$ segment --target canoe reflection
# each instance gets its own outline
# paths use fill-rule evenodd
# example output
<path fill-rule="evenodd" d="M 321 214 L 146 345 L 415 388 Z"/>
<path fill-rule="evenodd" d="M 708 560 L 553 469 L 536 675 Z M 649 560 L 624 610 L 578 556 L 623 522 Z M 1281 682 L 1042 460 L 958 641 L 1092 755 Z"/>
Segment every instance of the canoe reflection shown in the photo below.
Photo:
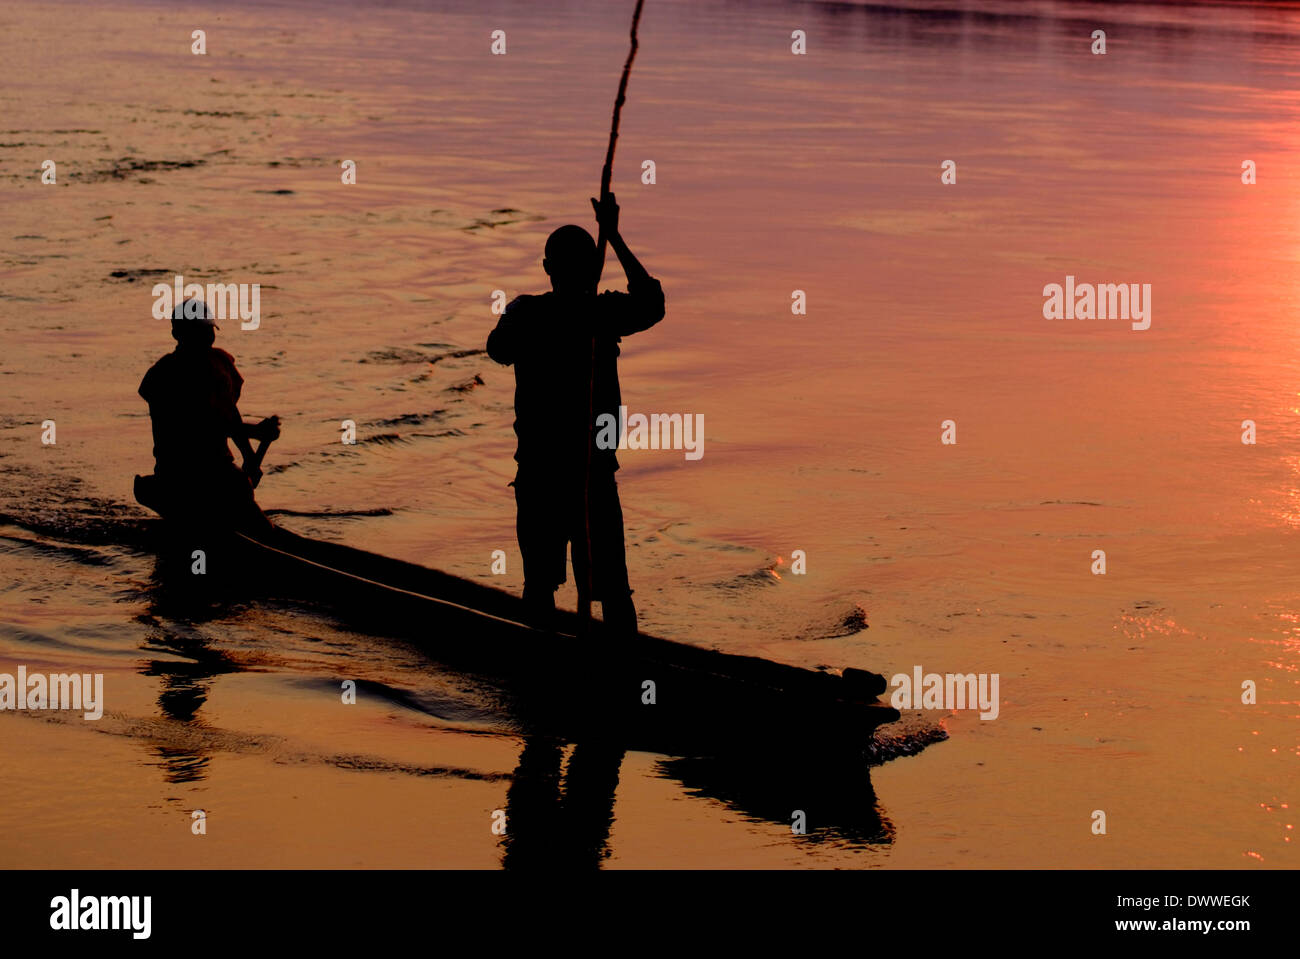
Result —
<path fill-rule="evenodd" d="M 869 767 L 861 757 L 812 757 L 775 760 L 771 757 L 741 756 L 728 756 L 666 759 L 658 764 L 661 773 L 685 785 L 690 795 L 715 799 L 751 819 L 791 827 L 797 810 L 804 814 L 805 832 L 797 837 L 801 842 L 863 846 L 893 843 L 894 826 L 883 813 L 870 780 Z"/>
<path fill-rule="evenodd" d="M 805 832 L 791 835 L 797 842 L 861 847 L 893 843 L 894 827 L 884 814 L 871 784 L 869 767 L 861 756 L 811 754 L 783 759 L 769 754 L 738 754 L 734 755 L 664 759 L 657 764 L 657 772 L 684 785 L 689 795 L 719 801 L 752 820 L 790 827 L 798 811 L 806 822 Z M 596 869 L 611 855 L 610 834 L 615 818 L 615 795 L 625 749 L 607 740 L 587 740 L 574 746 L 565 764 L 566 743 L 560 739 L 537 736 L 526 738 L 506 801 L 507 832 L 503 840 L 503 868 L 521 870 Z"/>

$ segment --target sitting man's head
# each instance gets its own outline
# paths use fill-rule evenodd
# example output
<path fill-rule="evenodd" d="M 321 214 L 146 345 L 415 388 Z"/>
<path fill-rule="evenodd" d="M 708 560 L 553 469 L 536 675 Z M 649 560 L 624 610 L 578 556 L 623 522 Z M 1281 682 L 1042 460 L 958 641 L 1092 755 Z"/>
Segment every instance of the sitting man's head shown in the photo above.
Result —
<path fill-rule="evenodd" d="M 217 325 L 211 311 L 202 300 L 191 298 L 175 306 L 172 317 L 172 336 L 182 347 L 207 347 L 214 343 Z"/>
<path fill-rule="evenodd" d="M 566 225 L 555 230 L 546 241 L 543 267 L 551 278 L 553 290 L 563 293 L 585 293 L 593 290 L 597 278 L 596 267 L 596 243 L 588 231 L 578 225 Z"/>

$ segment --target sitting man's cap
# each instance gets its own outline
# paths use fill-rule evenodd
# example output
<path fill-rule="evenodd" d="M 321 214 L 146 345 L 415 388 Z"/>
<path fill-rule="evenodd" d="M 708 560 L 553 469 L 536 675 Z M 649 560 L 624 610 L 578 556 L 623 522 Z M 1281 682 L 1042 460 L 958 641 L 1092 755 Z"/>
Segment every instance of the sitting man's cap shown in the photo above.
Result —
<path fill-rule="evenodd" d="M 219 329 L 212 312 L 202 300 L 191 298 L 176 306 L 173 311 L 172 318 L 173 323 L 185 321 L 203 324 Z"/>

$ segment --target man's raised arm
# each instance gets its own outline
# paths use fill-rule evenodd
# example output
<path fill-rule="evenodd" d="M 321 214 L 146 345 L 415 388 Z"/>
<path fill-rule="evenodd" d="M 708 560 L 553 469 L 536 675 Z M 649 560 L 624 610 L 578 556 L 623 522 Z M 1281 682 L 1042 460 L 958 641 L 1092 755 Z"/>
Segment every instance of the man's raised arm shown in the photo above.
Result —
<path fill-rule="evenodd" d="M 630 309 L 620 310 L 618 335 L 623 336 L 649 329 L 661 320 L 665 314 L 664 294 L 660 282 L 651 276 L 632 252 L 619 232 L 619 207 L 612 192 L 603 202 L 590 198 L 602 233 L 614 251 L 627 278 Z"/>

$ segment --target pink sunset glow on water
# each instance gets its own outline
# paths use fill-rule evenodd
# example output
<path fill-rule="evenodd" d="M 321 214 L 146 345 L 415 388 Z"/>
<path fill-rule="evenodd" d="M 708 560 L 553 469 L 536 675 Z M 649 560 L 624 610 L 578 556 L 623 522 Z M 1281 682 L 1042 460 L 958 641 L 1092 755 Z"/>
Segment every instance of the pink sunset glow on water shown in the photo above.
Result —
<path fill-rule="evenodd" d="M 871 841 L 790 842 L 790 827 L 695 786 L 653 753 L 629 753 L 620 775 L 606 866 L 1292 867 L 1300 716 L 1300 326 L 1300 157 L 1296 149 L 1300 7 L 1062 3 L 873 6 L 664 0 L 647 6 L 614 171 L 625 236 L 666 291 L 667 318 L 623 344 L 620 378 L 630 411 L 702 413 L 705 455 L 635 449 L 619 454 L 630 575 L 646 632 L 800 665 L 1000 674 L 1000 714 L 906 711 L 899 734 L 945 728 L 949 739 L 871 770 L 882 829 Z M 619 4 L 393 4 L 358 15 L 347 3 L 71 5 L 17 1 L 4 9 L 0 49 L 12 75 L 1 97 L 0 466 L 4 467 L 0 663 L 103 671 L 109 698 L 99 725 L 0 713 L 0 763 L 39 773 L 40 789 L 0 784 L 0 848 L 12 865 L 39 866 L 51 847 L 90 865 L 498 866 L 502 855 L 483 824 L 503 798 L 521 746 L 508 723 L 418 653 L 314 616 L 255 606 L 180 624 L 141 597 L 153 561 L 110 532 L 136 517 L 131 478 L 150 469 L 150 419 L 136 391 L 145 369 L 172 346 L 166 325 L 150 318 L 152 285 L 172 280 L 261 283 L 261 328 L 224 323 L 218 338 L 244 374 L 243 409 L 284 420 L 258 499 L 285 527 L 519 591 L 520 569 L 490 574 L 493 550 L 515 551 L 513 374 L 483 355 L 494 295 L 542 291 L 541 245 L 557 225 L 589 221 L 628 24 Z M 1044 319 L 1045 286 L 1071 283 L 1149 285 L 1149 329 L 1122 319 Z M 344 663 L 359 675 L 411 693 L 422 708 L 372 701 L 346 717 L 316 692 Z M 196 861 L 183 820 L 199 802 L 227 811 L 228 832 Z M 189 56 L 190 30 L 207 25 L 208 54 Z M 506 28 L 509 55 L 491 57 L 488 35 Z M 1108 31 L 1105 57 L 1088 52 L 1095 25 Z M 212 668 L 193 681 L 176 664 L 197 659 Z M 341 421 L 357 423 L 357 446 L 339 443 Z M 341 160 L 356 161 L 356 186 L 340 184 Z M 1104 842 L 1089 829 L 1097 808 L 1109 819 Z M 40 184 L 45 159 L 57 161 L 58 185 Z M 794 29 L 807 32 L 808 55 L 791 55 Z M 57 445 L 40 444 L 44 420 L 58 422 Z"/>

